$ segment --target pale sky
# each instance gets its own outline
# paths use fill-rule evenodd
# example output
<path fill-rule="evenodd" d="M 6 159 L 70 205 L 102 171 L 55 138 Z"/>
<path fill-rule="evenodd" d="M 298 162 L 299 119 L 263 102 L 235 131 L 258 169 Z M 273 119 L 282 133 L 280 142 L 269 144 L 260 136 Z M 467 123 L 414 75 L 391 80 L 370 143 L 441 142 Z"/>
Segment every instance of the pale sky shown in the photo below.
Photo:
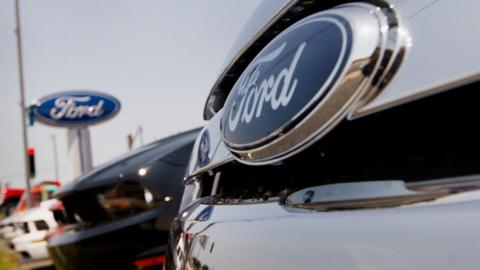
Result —
<path fill-rule="evenodd" d="M 227 53 L 240 30 L 258 4 L 259 0 L 201 0 L 179 1 L 153 0 L 21 0 L 21 15 L 27 103 L 51 93 L 66 90 L 95 90 L 108 93 L 118 98 L 122 104 L 122 110 L 114 119 L 90 128 L 94 165 L 98 165 L 127 151 L 127 134 L 134 131 L 139 124 L 143 126 L 145 143 L 203 124 L 202 112 L 205 99 L 219 72 Z M 24 186 L 24 181 L 19 100 L 18 71 L 14 30 L 14 0 L 0 0 L 0 181 L 9 182 L 13 186 Z M 61 181 L 69 177 L 65 129 L 50 127 L 37 123 L 28 129 L 29 145 L 36 148 L 37 179 L 54 178 L 53 154 L 51 136 L 57 137 Z"/>

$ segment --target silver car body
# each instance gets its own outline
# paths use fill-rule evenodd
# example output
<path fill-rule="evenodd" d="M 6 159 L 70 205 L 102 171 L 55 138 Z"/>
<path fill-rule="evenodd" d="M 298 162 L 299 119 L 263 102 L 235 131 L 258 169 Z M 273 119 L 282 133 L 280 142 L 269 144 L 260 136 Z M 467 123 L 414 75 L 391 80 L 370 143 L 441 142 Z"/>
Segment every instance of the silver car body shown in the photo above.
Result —
<path fill-rule="evenodd" d="M 219 129 L 223 110 L 211 111 L 207 100 L 205 116 L 209 121 L 205 129 L 210 135 L 211 150 L 208 154 L 208 163 L 201 162 L 196 154 L 201 148 L 201 137 L 196 142 L 186 177 L 186 188 L 182 204 L 182 210 L 173 229 L 180 233 L 173 240 L 171 249 L 172 269 L 363 269 L 478 269 L 479 261 L 477 255 L 480 250 L 480 236 L 477 232 L 479 226 L 480 192 L 474 188 L 464 192 L 449 194 L 431 200 L 391 207 L 321 211 L 317 209 L 293 208 L 274 201 L 246 204 L 208 204 L 200 198 L 201 184 L 197 181 L 202 175 L 213 174 L 227 164 L 238 162 L 222 141 Z M 402 28 L 410 37 L 407 52 L 394 77 L 380 93 L 362 107 L 359 119 L 406 103 L 425 98 L 480 80 L 480 37 L 477 33 L 479 2 L 471 0 L 450 1 L 446 0 L 393 0 L 388 2 L 402 19 Z M 229 55 L 212 93 L 255 42 L 293 6 L 298 5 L 300 1 L 267 0 L 262 2 L 253 16 L 249 19 Z M 471 186 L 478 186 L 480 177 L 467 178 Z M 208 219 L 200 218 L 208 210 Z"/>

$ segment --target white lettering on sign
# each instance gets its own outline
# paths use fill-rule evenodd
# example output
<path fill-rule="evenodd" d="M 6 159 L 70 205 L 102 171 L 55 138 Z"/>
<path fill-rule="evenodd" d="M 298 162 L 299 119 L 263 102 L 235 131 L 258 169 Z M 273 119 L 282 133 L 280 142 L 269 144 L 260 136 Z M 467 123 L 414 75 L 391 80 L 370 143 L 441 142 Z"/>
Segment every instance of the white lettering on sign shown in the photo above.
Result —
<path fill-rule="evenodd" d="M 301 55 L 307 43 L 305 42 L 299 45 L 289 66 L 282 69 L 276 77 L 273 73 L 264 79 L 261 83 L 257 83 L 260 73 L 259 69 L 261 64 L 273 61 L 280 55 L 287 45 L 286 42 L 271 53 L 259 59 L 252 64 L 253 70 L 241 80 L 238 92 L 236 98 L 241 100 L 238 104 L 236 99 L 232 104 L 228 117 L 228 126 L 230 131 L 234 131 L 240 121 L 249 124 L 253 118 L 261 118 L 264 103 L 269 103 L 270 107 L 273 111 L 277 110 L 280 106 L 287 106 L 292 98 L 298 82 L 298 78 L 293 78 L 293 74 L 296 68 Z"/>
<path fill-rule="evenodd" d="M 55 107 L 50 110 L 50 117 L 57 120 L 62 118 L 71 119 L 77 119 L 81 118 L 85 115 L 92 117 L 97 117 L 103 115 L 103 109 L 104 101 L 100 100 L 96 105 L 86 105 L 83 103 L 89 102 L 91 98 L 87 96 L 85 97 L 72 97 L 67 96 L 63 97 L 60 97 L 55 100 Z"/>

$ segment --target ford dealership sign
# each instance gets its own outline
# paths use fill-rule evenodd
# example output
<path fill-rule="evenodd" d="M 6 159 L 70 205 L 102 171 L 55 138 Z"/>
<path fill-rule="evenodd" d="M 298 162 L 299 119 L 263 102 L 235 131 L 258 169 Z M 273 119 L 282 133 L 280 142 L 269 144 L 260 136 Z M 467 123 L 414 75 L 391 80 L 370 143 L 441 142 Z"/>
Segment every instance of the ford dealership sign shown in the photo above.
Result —
<path fill-rule="evenodd" d="M 82 127 L 97 124 L 105 121 L 115 116 L 119 111 L 121 106 L 119 101 L 115 98 L 109 95 L 103 93 L 91 91 L 67 91 L 57 93 L 41 98 L 35 105 L 34 113 L 36 120 L 48 125 L 63 127 Z"/>

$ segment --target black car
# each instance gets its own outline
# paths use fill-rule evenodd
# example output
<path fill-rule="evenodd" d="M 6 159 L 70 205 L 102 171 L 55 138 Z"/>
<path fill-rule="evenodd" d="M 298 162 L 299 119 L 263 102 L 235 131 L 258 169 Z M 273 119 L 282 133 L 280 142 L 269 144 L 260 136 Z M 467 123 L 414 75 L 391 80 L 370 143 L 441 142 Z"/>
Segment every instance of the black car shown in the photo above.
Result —
<path fill-rule="evenodd" d="M 182 182 L 193 144 L 200 129 L 195 129 L 160 140 L 132 151 L 123 156 L 96 168 L 60 189 L 55 195 L 63 204 L 63 209 L 57 206 L 53 209 L 56 219 L 60 226 L 49 238 L 48 249 L 57 269 L 162 269 L 164 262 L 164 254 L 170 223 L 178 211 L 183 190 Z"/>

